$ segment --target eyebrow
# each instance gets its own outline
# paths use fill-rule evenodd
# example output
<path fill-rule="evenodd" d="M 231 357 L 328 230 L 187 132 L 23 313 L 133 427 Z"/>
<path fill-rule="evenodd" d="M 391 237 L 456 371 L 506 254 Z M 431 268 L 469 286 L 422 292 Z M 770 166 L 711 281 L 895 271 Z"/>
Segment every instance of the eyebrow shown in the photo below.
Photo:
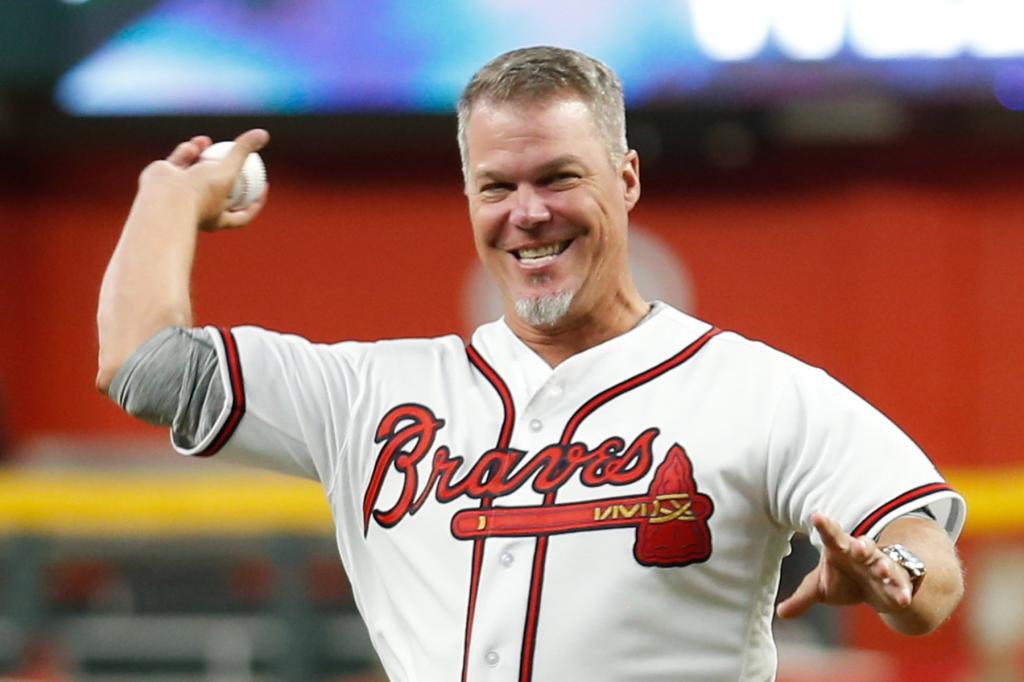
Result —
<path fill-rule="evenodd" d="M 536 175 L 542 177 L 553 172 L 562 167 L 575 164 L 585 167 L 585 165 L 579 156 L 572 154 L 566 154 L 550 160 L 540 165 L 535 171 Z M 500 174 L 489 170 L 485 170 L 476 174 L 475 178 L 477 181 L 490 179 L 497 180 L 503 179 Z"/>

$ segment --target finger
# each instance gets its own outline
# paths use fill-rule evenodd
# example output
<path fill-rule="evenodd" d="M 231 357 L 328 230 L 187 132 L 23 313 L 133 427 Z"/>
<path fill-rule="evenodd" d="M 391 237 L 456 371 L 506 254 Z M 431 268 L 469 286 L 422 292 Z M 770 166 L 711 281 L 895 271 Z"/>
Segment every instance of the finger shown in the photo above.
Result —
<path fill-rule="evenodd" d="M 228 155 L 225 157 L 224 162 L 237 171 L 241 169 L 244 162 L 250 153 L 256 152 L 263 148 L 269 141 L 269 133 L 263 129 L 251 129 L 237 136 L 234 141 L 234 145 Z"/>
<path fill-rule="evenodd" d="M 249 154 L 258 151 L 269 141 L 269 133 L 262 129 L 251 129 L 236 137 L 230 150 L 224 158 L 217 161 L 216 177 L 223 179 L 233 179 L 238 176 Z"/>
<path fill-rule="evenodd" d="M 167 158 L 168 161 L 177 166 L 183 168 L 190 166 L 198 160 L 203 150 L 212 144 L 212 140 L 208 136 L 202 135 L 198 135 L 185 142 L 180 143 Z"/>
<path fill-rule="evenodd" d="M 778 604 L 776 611 L 777 615 L 782 618 L 796 618 L 807 612 L 812 606 L 820 601 L 819 578 L 819 567 L 807 574 L 792 595 Z"/>
<path fill-rule="evenodd" d="M 818 532 L 824 546 L 829 549 L 846 554 L 849 551 L 852 538 L 842 530 L 842 528 L 834 521 L 820 512 L 815 512 L 811 517 L 811 521 L 815 528 Z"/>
<path fill-rule="evenodd" d="M 849 543 L 851 557 L 867 566 L 871 566 L 877 563 L 883 556 L 871 539 L 866 537 L 860 537 L 856 538 L 852 538 Z"/>
<path fill-rule="evenodd" d="M 268 130 L 260 128 L 254 128 L 246 131 L 236 137 L 235 143 L 247 148 L 249 152 L 257 152 L 269 143 L 270 137 Z"/>
<path fill-rule="evenodd" d="M 244 226 L 253 220 L 266 202 L 269 187 L 266 187 L 260 197 L 255 201 L 243 209 L 235 210 L 230 210 L 222 212 L 218 224 L 218 229 L 232 229 Z"/>
<path fill-rule="evenodd" d="M 851 557 L 861 563 L 868 570 L 861 580 L 861 590 L 867 595 L 866 599 L 877 611 L 886 612 L 909 605 L 912 598 L 912 591 L 908 575 L 889 558 L 877 548 L 876 544 L 870 538 L 860 537 L 851 542 Z"/>
<path fill-rule="evenodd" d="M 194 163 L 201 153 L 200 148 L 191 141 L 179 143 L 167 158 L 167 161 L 181 168 L 185 168 Z"/>
<path fill-rule="evenodd" d="M 904 608 L 908 606 L 912 603 L 913 593 L 910 586 L 904 586 L 894 590 L 896 593 L 894 597 L 897 604 L 900 608 Z"/>
<path fill-rule="evenodd" d="M 210 146 L 212 145 L 212 140 L 209 136 L 203 135 L 198 135 L 191 138 L 190 142 L 198 147 L 200 151 L 200 153 Z"/>
<path fill-rule="evenodd" d="M 879 596 L 879 600 L 868 602 L 880 612 L 887 612 L 910 605 L 912 598 L 912 590 L 909 584 L 905 584 L 897 578 L 885 578 L 880 581 L 875 591 Z"/>
<path fill-rule="evenodd" d="M 900 580 L 899 571 L 894 570 L 895 567 L 883 557 L 882 559 L 871 564 L 871 576 L 884 585 L 883 590 L 887 591 L 891 598 L 898 600 L 908 586 L 902 584 Z"/>
<path fill-rule="evenodd" d="M 913 590 L 907 573 L 886 556 L 882 555 L 881 559 L 872 566 L 872 572 L 881 582 L 883 586 L 883 592 L 900 607 L 908 606 L 912 602 Z"/>
<path fill-rule="evenodd" d="M 894 574 L 892 570 L 891 562 L 878 548 L 876 543 L 870 538 L 863 536 L 852 539 L 850 554 L 851 558 L 867 567 L 872 575 L 886 584 L 890 582 Z"/>

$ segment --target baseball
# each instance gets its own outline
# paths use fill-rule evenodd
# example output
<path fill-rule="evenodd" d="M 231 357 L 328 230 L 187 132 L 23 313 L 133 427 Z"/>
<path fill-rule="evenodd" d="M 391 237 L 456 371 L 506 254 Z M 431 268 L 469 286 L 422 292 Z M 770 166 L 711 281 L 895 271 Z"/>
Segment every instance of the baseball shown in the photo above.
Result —
<path fill-rule="evenodd" d="M 228 196 L 227 210 L 241 210 L 247 207 L 257 200 L 264 193 L 266 186 L 266 171 L 264 163 L 259 154 L 254 152 L 249 154 L 233 187 Z M 201 153 L 200 161 L 217 161 L 223 159 L 230 151 L 235 143 L 228 141 L 221 141 L 213 144 Z"/>

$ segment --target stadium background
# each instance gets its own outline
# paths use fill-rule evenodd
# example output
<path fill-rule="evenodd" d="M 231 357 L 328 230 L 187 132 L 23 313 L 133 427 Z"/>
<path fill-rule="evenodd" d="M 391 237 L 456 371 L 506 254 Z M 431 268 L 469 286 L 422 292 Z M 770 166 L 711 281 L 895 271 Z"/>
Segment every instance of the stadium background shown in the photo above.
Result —
<path fill-rule="evenodd" d="M 0 74 L 0 384 L 0 673 L 19 679 L 373 679 L 373 666 L 336 557 L 325 505 L 315 485 L 174 457 L 162 432 L 131 421 L 95 391 L 95 304 L 100 277 L 125 217 L 139 169 L 196 131 L 224 139 L 253 123 L 269 128 L 274 139 L 265 153 L 273 191 L 259 223 L 235 233 L 202 237 L 193 281 L 197 323 L 256 324 L 325 340 L 469 333 L 477 278 L 450 115 L 434 112 L 387 114 L 326 112 L 168 116 L 75 116 L 58 106 L 51 93 L 62 73 L 143 11 L 118 2 L 90 2 L 106 33 L 81 40 L 80 54 L 48 52 L 44 16 L 24 2 L 2 5 L 7 45 L 17 31 L 23 50 Z M 1024 273 L 1023 130 L 1018 112 L 996 102 L 946 95 L 934 98 L 819 98 L 795 110 L 782 92 L 776 99 L 749 102 L 721 99 L 660 106 L 630 114 L 631 141 L 642 151 L 644 194 L 632 221 L 678 268 L 691 312 L 822 366 L 873 403 L 911 434 L 968 499 L 969 515 L 961 546 L 968 577 L 968 597 L 953 619 L 931 638 L 892 637 L 869 612 L 828 614 L 781 633 L 781 680 L 829 679 L 1024 680 L 1024 588 L 1017 572 L 1024 555 L 1024 471 L 1020 387 L 1024 385 Z M 67 31 L 84 6 L 42 2 Z"/>

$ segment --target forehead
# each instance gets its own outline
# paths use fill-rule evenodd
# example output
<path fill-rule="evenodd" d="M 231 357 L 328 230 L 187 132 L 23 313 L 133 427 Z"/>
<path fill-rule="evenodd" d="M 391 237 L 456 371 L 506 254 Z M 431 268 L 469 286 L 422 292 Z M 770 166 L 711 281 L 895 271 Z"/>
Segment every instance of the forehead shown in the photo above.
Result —
<path fill-rule="evenodd" d="M 573 155 L 583 158 L 603 156 L 605 144 L 590 109 L 582 100 L 575 98 L 560 98 L 536 102 L 493 103 L 485 101 L 474 105 L 469 117 L 466 132 L 468 166 L 472 172 L 487 170 L 490 165 L 515 160 L 526 160 L 538 157 Z"/>

